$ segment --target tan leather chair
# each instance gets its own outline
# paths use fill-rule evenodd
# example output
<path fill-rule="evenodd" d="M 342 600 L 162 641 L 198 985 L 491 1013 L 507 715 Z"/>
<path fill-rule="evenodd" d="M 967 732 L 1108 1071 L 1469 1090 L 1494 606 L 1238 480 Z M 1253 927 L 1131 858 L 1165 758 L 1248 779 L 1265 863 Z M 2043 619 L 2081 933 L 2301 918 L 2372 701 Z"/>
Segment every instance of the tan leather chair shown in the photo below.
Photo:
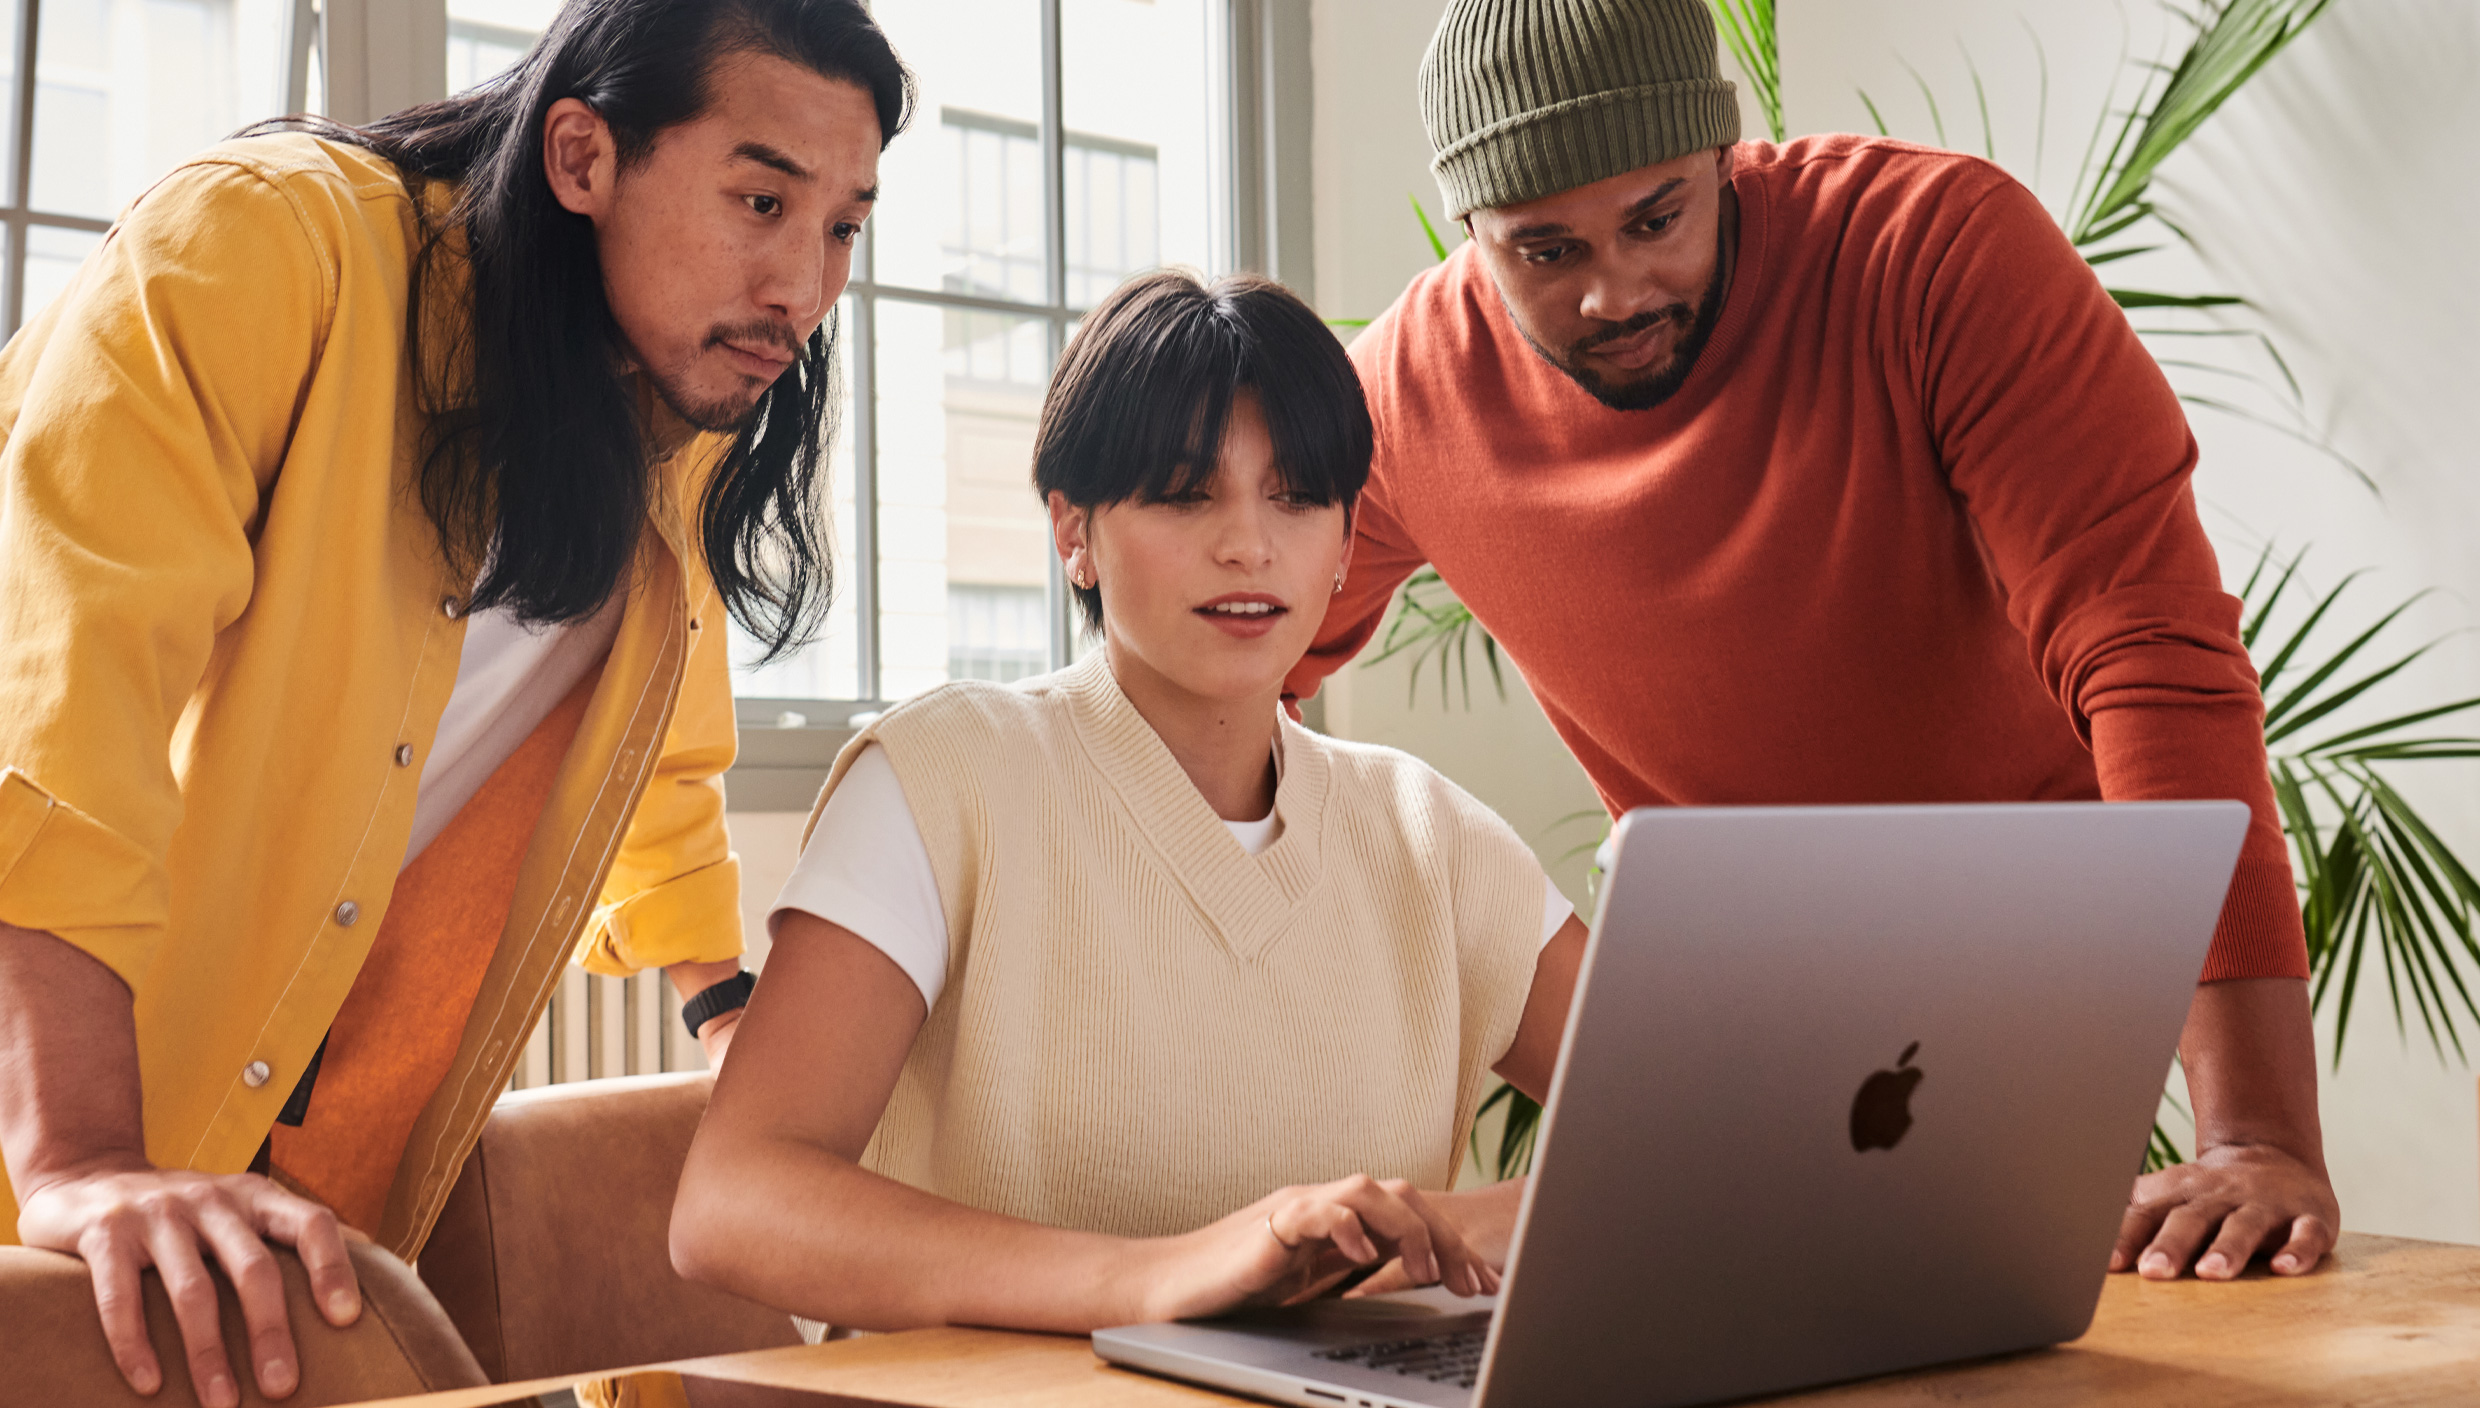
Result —
<path fill-rule="evenodd" d="M 132 1392 L 118 1371 L 103 1333 L 85 1263 L 62 1253 L 0 1247 L 0 1405 L 128 1405 L 132 1408 L 197 1408 L 179 1333 L 160 1280 L 151 1269 L 142 1276 L 150 1335 L 166 1382 L 153 1398 Z M 283 1408 L 309 1408 L 486 1384 L 483 1371 L 429 1293 L 405 1264 L 368 1242 L 352 1242 L 350 1248 L 365 1307 L 356 1323 L 341 1330 L 327 1326 L 312 1304 L 306 1273 L 288 1248 L 271 1248 L 284 1278 L 303 1378 Z M 246 1405 L 266 1405 L 252 1383 L 245 1330 L 232 1288 L 218 1275 L 224 1341 Z"/>
<path fill-rule="evenodd" d="M 786 1314 L 680 1279 L 669 1264 L 668 1227 L 679 1176 L 711 1087 L 711 1075 L 691 1073 L 574 1082 L 513 1093 L 501 1099 L 417 1262 L 420 1275 L 493 1382 L 593 1372 L 666 1360 L 794 1344 L 800 1339 Z"/>

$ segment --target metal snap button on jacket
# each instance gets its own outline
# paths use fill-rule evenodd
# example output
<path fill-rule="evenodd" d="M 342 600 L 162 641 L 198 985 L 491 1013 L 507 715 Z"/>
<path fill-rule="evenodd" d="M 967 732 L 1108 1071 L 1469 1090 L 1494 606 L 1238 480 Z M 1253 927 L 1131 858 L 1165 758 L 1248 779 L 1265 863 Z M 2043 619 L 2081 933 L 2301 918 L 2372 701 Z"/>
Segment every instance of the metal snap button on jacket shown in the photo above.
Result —
<path fill-rule="evenodd" d="M 244 1067 L 242 1074 L 243 1083 L 253 1089 L 266 1085 L 271 1073 L 269 1065 L 262 1061 L 253 1061 Z"/>
<path fill-rule="evenodd" d="M 350 927 L 358 921 L 359 909 L 356 903 L 348 900 L 338 905 L 334 913 L 335 920 L 342 926 Z"/>

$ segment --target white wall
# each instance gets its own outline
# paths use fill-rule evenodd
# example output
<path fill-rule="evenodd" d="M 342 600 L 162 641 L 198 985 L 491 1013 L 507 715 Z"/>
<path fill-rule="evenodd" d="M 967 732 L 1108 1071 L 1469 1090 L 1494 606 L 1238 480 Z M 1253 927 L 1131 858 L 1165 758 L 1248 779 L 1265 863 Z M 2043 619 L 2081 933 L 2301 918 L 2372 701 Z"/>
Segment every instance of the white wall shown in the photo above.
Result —
<path fill-rule="evenodd" d="M 1385 308 L 1415 274 L 1435 261 L 1408 200 L 1416 195 L 1434 222 L 1441 220 L 1437 188 L 1428 171 L 1429 149 L 1418 120 L 1414 74 L 1444 0 L 1317 0 L 1312 10 L 1315 283 L 1322 313 L 1331 318 L 1370 318 Z M 1426 759 L 1503 815 L 1534 846 L 1565 893 L 1584 906 L 1586 857 L 1568 852 L 1599 837 L 1599 823 L 1562 820 L 1601 809 L 1590 785 L 1511 670 L 1508 702 L 1499 702 L 1478 659 L 1472 662 L 1472 708 L 1466 710 L 1459 687 L 1452 707 L 1442 705 L 1434 672 L 1422 682 L 1414 703 L 1404 661 L 1346 667 L 1326 684 L 1327 726 L 1338 735 L 1400 747 Z M 1461 237 L 1449 226 L 1441 229 L 1451 242 Z"/>
<path fill-rule="evenodd" d="M 2369 566 L 2362 619 L 2421 587 L 2443 588 L 2414 615 L 2410 638 L 2465 630 L 2480 613 L 2480 558 L 2463 547 L 2480 513 L 2480 487 L 2461 409 L 2480 361 L 2480 193 L 2469 178 L 2468 134 L 2480 128 L 2480 9 L 2463 0 L 2361 0 L 2334 8 L 2164 169 L 2161 195 L 2205 251 L 2122 263 L 2112 277 L 2137 286 L 2225 288 L 2253 299 L 2304 385 L 2313 421 L 2383 486 L 2380 501 L 2323 458 L 2279 436 L 2203 410 L 2193 416 L 2204 454 L 2198 496 L 2228 565 L 2241 572 L 2263 542 L 2316 545 L 2311 568 L 2320 585 Z M 2151 55 L 2165 32 L 2160 13 L 2107 0 L 2056 0 L 2034 12 L 1972 0 L 1783 0 L 1780 23 L 1790 131 L 1871 130 L 1856 90 L 1866 88 L 1900 136 L 1930 140 L 1930 119 L 1906 59 L 1939 99 L 1950 144 L 1979 151 L 1984 137 L 1965 54 L 1986 83 L 1998 159 L 2060 205 L 2123 53 Z M 1329 317 L 1371 317 L 1431 258 L 1405 200 L 1408 191 L 1437 206 L 1414 96 L 1415 68 L 1444 0 L 1316 0 L 1314 15 L 1317 289 Z M 2329 1149 L 2349 1225 L 2364 1230 L 2480 1242 L 2480 1132 L 2470 1071 L 2397 1038 L 2381 992 L 2363 997 L 2346 1062 L 2324 1092 Z M 1328 720 L 1338 733 L 1408 747 L 1500 809 L 1551 860 L 1569 843 L 1547 824 L 1592 802 L 1591 791 L 1528 700 L 1442 712 L 1432 684 L 1410 708 L 1398 664 L 1338 675 Z M 2438 762 L 2397 771 L 2403 785 L 2467 854 L 2480 854 L 2480 767 Z M 2480 649 L 2460 635 L 2400 681 L 2399 706 L 2480 694 Z M 2029 17 L 2050 66 L 2045 131 Z M 1574 863 L 1553 873 L 1577 894 Z M 1764 132 L 1745 100 L 1749 135 Z"/>

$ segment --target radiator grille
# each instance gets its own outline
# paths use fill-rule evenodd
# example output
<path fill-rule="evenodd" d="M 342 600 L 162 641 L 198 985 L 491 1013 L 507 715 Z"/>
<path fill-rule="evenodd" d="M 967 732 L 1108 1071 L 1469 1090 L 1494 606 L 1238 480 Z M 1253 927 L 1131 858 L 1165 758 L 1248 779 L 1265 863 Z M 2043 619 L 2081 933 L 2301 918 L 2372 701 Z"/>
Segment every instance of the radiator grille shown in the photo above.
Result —
<path fill-rule="evenodd" d="M 568 968 L 529 1040 L 509 1083 L 510 1090 L 605 1077 L 707 1069 L 703 1050 L 680 1023 L 680 999 L 663 971 L 653 969 L 624 979 L 591 974 L 573 965 Z"/>

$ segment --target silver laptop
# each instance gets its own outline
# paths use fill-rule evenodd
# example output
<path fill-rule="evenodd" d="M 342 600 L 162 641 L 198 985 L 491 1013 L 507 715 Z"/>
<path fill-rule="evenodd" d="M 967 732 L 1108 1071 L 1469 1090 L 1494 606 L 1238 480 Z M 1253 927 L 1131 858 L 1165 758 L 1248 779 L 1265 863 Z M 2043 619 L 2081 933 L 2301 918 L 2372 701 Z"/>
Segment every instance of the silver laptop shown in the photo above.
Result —
<path fill-rule="evenodd" d="M 1622 820 L 1499 1297 L 1464 1301 L 1440 1290 L 1096 1333 L 1095 1352 L 1115 1364 L 1314 1408 L 1655 1408 L 1754 1395 L 2055 1343 L 2085 1330 L 2250 814 L 2237 802 L 1636 810 Z"/>

